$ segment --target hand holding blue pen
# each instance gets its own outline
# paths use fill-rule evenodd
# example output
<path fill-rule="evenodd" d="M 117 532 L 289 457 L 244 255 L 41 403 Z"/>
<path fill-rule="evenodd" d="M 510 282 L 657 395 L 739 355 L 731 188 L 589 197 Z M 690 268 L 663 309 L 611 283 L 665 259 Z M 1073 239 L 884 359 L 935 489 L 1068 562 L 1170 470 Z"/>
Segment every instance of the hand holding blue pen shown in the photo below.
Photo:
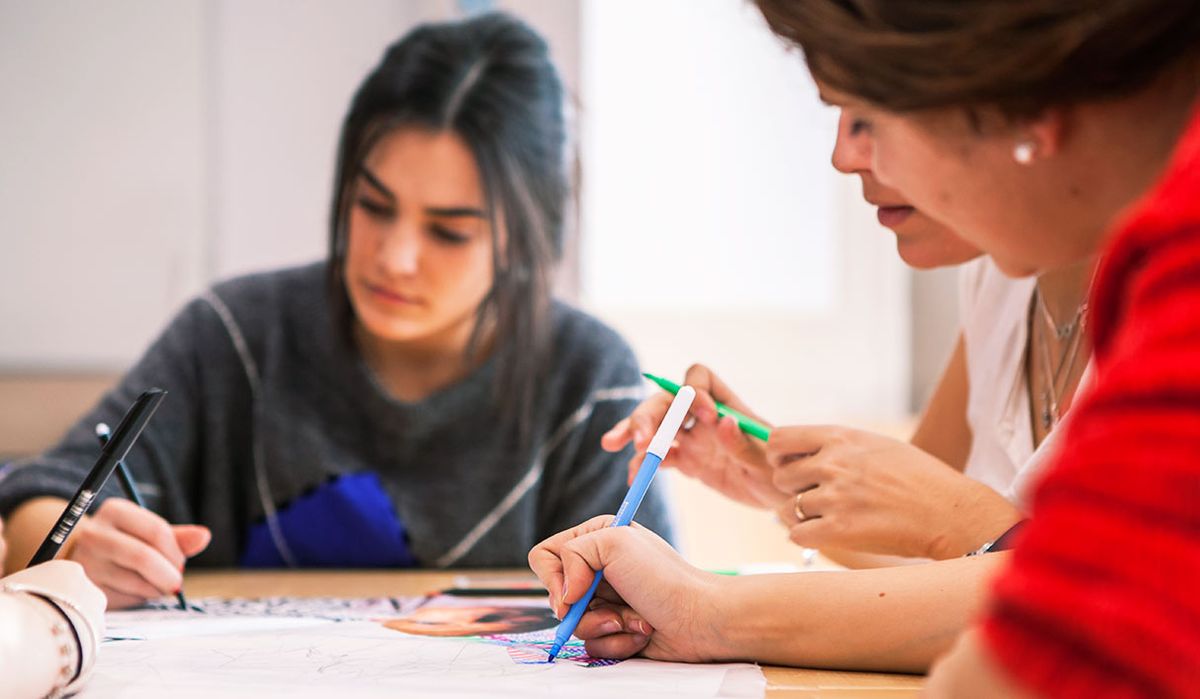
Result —
<path fill-rule="evenodd" d="M 610 526 L 629 526 L 646 493 L 659 465 L 666 456 L 695 397 L 695 390 L 689 386 L 683 386 L 678 391 L 648 448 L 640 469 Z M 549 660 L 553 661 L 570 638 L 591 601 L 603 577 L 603 570 L 596 572 L 592 582 L 586 593 L 572 605 L 556 630 L 555 639 L 549 653 Z"/>

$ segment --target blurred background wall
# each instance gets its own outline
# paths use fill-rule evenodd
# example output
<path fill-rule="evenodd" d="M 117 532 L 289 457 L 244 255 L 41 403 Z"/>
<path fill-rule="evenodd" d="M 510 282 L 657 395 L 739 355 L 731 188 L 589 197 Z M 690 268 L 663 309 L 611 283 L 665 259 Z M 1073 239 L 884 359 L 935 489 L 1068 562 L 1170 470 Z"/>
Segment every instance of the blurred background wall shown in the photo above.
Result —
<path fill-rule="evenodd" d="M 828 166 L 837 113 L 820 104 L 798 54 L 784 49 L 745 0 L 176 0 L 61 0 L 51 3 L 2 0 L 0 9 L 0 458 L 43 449 L 125 369 L 188 298 L 219 278 L 323 257 L 337 131 L 353 90 L 387 45 L 415 24 L 493 8 L 514 12 L 545 34 L 568 87 L 582 172 L 578 218 L 559 281 L 560 294 L 607 320 L 629 339 L 647 370 L 677 378 L 694 361 L 714 366 L 755 409 L 775 422 L 849 422 L 905 436 L 940 370 L 956 328 L 953 272 L 912 273 L 896 257 L 892 238 L 859 197 L 859 183 Z M 679 501 L 684 551 L 700 564 L 720 567 L 798 557 L 769 515 L 736 506 L 682 478 L 665 479 Z"/>

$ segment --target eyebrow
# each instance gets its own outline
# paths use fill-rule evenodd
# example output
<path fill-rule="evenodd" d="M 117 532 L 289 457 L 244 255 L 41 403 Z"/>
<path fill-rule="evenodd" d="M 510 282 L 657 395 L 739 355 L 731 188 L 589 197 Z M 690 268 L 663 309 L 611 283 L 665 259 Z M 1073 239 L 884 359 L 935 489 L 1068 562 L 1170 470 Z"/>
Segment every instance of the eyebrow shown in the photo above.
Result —
<path fill-rule="evenodd" d="M 359 173 L 365 181 L 390 201 L 394 203 L 396 198 L 393 192 L 388 188 L 364 165 L 359 167 Z"/>
<path fill-rule="evenodd" d="M 482 219 L 486 218 L 485 214 L 481 209 L 469 207 L 426 207 L 425 211 L 427 215 L 439 217 L 473 217 Z"/>
<path fill-rule="evenodd" d="M 449 207 L 425 207 L 425 214 L 437 217 L 470 217 L 486 219 L 486 213 L 480 208 L 465 206 L 453 206 Z M 391 202 L 395 204 L 396 198 L 393 192 L 388 188 L 365 166 L 360 166 L 359 170 L 361 175 L 366 182 Z"/>

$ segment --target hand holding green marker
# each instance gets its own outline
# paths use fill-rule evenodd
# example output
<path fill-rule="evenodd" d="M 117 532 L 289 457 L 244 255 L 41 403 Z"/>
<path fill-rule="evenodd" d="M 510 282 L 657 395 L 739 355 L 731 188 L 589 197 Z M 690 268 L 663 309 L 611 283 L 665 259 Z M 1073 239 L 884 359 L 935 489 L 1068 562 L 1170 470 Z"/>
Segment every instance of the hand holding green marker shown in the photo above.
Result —
<path fill-rule="evenodd" d="M 770 429 L 751 418 L 719 402 L 715 402 L 718 416 L 731 416 L 736 420 L 740 429 L 745 433 L 766 442 L 769 438 Z M 680 389 L 680 385 L 663 378 L 647 373 L 642 373 L 645 377 L 672 394 L 676 394 Z"/>

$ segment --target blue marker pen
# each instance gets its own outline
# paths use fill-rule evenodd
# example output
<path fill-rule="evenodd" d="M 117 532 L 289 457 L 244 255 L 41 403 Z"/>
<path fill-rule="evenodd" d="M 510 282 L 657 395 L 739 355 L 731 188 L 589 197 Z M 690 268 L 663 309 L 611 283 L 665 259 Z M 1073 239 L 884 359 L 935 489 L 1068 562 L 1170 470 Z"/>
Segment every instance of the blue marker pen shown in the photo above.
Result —
<path fill-rule="evenodd" d="M 612 527 L 629 525 L 642 501 L 660 463 L 666 456 L 695 397 L 695 390 L 689 386 L 683 386 L 677 393 L 649 446 L 640 468 L 612 523 Z M 603 570 L 596 572 L 593 581 L 584 595 L 572 605 L 556 630 L 555 639 L 549 653 L 549 660 L 553 661 L 570 638 L 593 597 L 603 575 Z"/>

